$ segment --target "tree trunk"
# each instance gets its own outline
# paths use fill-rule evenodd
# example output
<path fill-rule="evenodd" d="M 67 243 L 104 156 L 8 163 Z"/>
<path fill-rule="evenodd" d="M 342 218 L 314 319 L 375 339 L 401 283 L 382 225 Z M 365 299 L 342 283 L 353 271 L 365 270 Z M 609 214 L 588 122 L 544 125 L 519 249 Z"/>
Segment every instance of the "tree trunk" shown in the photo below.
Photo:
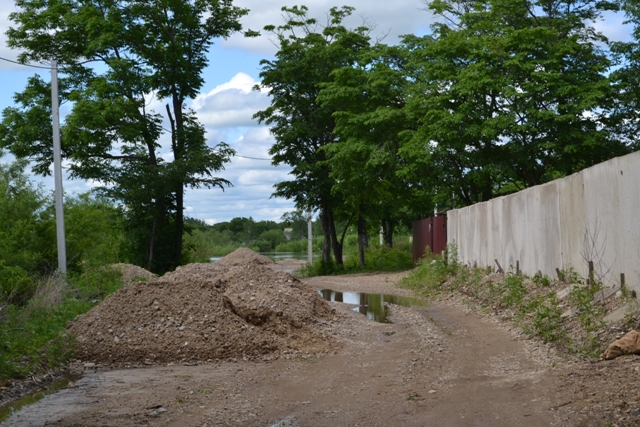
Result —
<path fill-rule="evenodd" d="M 331 235 L 328 216 L 326 207 L 323 207 L 320 214 L 321 223 L 323 232 L 324 240 L 322 250 L 322 262 L 327 264 L 330 260 L 331 244 Z"/>
<path fill-rule="evenodd" d="M 365 268 L 365 249 L 368 245 L 368 241 L 366 231 L 366 222 L 363 215 L 362 210 L 362 204 L 360 207 L 360 211 L 358 215 L 358 223 L 357 227 L 358 235 L 358 242 L 359 262 L 360 268 Z"/>
<path fill-rule="evenodd" d="M 156 230 L 157 218 L 154 216 L 152 228 L 151 233 L 149 249 L 147 266 L 147 270 L 149 271 L 153 271 L 153 262 L 154 250 L 155 238 Z"/>
<path fill-rule="evenodd" d="M 393 246 L 393 237 L 394 225 L 392 221 L 390 220 L 382 220 L 383 235 L 385 244 L 387 247 L 392 248 Z"/>
<path fill-rule="evenodd" d="M 335 225 L 335 223 L 332 211 L 328 208 L 329 225 L 330 229 L 332 246 L 335 260 L 337 265 L 343 265 L 343 251 L 342 242 L 338 240 Z"/>
<path fill-rule="evenodd" d="M 184 183 L 182 179 L 178 178 L 174 184 L 175 200 L 176 205 L 175 207 L 174 242 L 173 253 L 170 262 L 172 269 L 180 265 L 182 252 L 184 227 Z M 178 162 L 182 159 L 185 145 L 183 128 L 184 124 L 182 110 L 183 104 L 182 100 L 178 97 L 174 88 L 172 95 L 173 107 L 173 116 L 169 105 L 167 103 L 166 107 L 172 130 L 172 149 L 174 156 L 174 162 Z"/>

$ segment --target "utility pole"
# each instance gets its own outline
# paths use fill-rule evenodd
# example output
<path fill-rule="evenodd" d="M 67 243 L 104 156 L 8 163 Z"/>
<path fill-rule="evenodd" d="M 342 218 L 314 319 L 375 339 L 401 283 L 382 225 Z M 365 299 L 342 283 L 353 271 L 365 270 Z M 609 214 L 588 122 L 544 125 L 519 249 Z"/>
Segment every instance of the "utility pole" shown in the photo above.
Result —
<path fill-rule="evenodd" d="M 308 210 L 308 263 L 310 266 L 313 262 L 312 241 L 312 212 Z"/>
<path fill-rule="evenodd" d="M 58 84 L 57 73 L 57 60 L 52 60 L 51 65 L 52 111 L 53 140 L 54 160 L 55 203 L 56 211 L 56 227 L 58 258 L 58 270 L 65 275 L 67 270 L 64 216 L 61 157 L 60 129 L 59 122 Z"/>

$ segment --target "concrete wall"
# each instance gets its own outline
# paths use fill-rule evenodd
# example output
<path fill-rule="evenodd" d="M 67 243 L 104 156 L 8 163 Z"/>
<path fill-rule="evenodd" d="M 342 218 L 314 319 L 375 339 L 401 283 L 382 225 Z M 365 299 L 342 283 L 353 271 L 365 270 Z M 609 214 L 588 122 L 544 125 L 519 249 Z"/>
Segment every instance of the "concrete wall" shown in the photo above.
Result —
<path fill-rule="evenodd" d="M 596 272 L 608 286 L 619 286 L 620 273 L 624 273 L 627 286 L 640 294 L 640 151 L 618 158 L 612 159 L 567 177 L 509 195 L 448 212 L 448 243 L 456 242 L 460 261 L 469 265 L 494 266 L 496 258 L 505 270 L 519 261 L 521 270 L 526 274 L 533 275 L 539 270 L 545 275 L 555 276 L 555 268 L 565 269 L 574 268 L 583 278 L 588 275 L 588 260 L 594 261 Z"/>

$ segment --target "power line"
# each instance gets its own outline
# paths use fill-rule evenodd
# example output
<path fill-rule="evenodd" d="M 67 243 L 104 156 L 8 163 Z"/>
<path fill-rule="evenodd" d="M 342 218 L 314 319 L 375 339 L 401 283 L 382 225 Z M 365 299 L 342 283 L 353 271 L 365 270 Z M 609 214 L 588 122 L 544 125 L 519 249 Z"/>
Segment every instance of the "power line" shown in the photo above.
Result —
<path fill-rule="evenodd" d="M 19 65 L 35 68 L 51 70 L 51 67 L 29 64 L 22 63 L 17 61 L 2 57 L 0 57 L 0 61 L 1 60 Z M 92 62 L 97 62 L 93 58 L 85 61 L 76 63 L 66 64 L 58 64 L 58 70 L 63 71 L 63 72 L 68 69 L 68 67 L 72 66 L 83 65 Z"/>
<path fill-rule="evenodd" d="M 239 155 L 235 155 L 234 157 L 247 158 L 245 159 L 260 160 L 271 161 L 274 159 L 268 158 L 261 158 L 251 157 Z"/>
<path fill-rule="evenodd" d="M 53 68 L 42 66 L 22 63 L 17 61 L 2 57 L 0 57 L 0 61 L 1 60 L 19 65 L 35 68 L 51 70 Z M 268 158 L 260 158 L 240 155 L 236 154 L 234 157 L 244 158 L 254 160 L 267 161 L 271 161 L 274 159 Z M 167 129 L 163 128 L 162 129 L 168 132 L 172 132 Z"/>
<path fill-rule="evenodd" d="M 1 60 L 19 65 L 35 68 L 51 70 L 51 66 L 47 67 L 38 65 L 29 64 L 21 63 L 17 61 L 2 57 L 0 57 L 0 61 Z"/>

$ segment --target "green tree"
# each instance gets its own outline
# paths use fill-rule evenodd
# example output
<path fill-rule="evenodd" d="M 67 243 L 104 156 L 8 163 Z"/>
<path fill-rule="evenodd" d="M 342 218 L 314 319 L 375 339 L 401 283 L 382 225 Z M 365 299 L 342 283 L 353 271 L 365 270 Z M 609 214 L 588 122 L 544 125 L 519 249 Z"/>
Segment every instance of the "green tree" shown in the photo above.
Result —
<path fill-rule="evenodd" d="M 627 19 L 626 23 L 632 25 L 632 32 L 633 40 L 629 42 L 617 42 L 611 44 L 611 49 L 615 59 L 616 70 L 611 74 L 614 84 L 614 89 L 618 96 L 610 111 L 616 136 L 627 144 L 634 151 L 640 149 L 640 24 L 640 5 L 637 1 L 629 0 L 619 0 L 619 4 Z"/>
<path fill-rule="evenodd" d="M 322 25 L 307 15 L 308 7 L 283 7 L 286 22 L 280 26 L 266 26 L 265 30 L 272 33 L 277 41 L 279 49 L 274 60 L 263 60 L 260 76 L 262 80 L 260 87 L 268 88 L 272 106 L 254 115 L 260 122 L 269 125 L 276 141 L 270 150 L 274 165 L 285 163 L 291 166 L 294 180 L 276 183 L 274 196 L 293 199 L 298 210 L 319 210 L 324 238 L 322 261 L 329 263 L 331 248 L 338 264 L 342 264 L 342 244 L 337 237 L 335 216 L 340 214 L 341 196 L 331 192 L 335 181 L 330 175 L 330 166 L 324 162 L 328 158 L 322 147 L 335 141 L 333 109 L 324 107 L 316 101 L 323 84 L 331 81 L 331 71 L 351 64 L 355 61 L 358 51 L 369 46 L 368 28 L 362 26 L 350 31 L 342 25 L 343 20 L 354 12 L 352 7 L 333 8 L 329 11 L 327 24 Z"/>
<path fill-rule="evenodd" d="M 607 73 L 611 63 L 598 44 L 606 39 L 585 23 L 599 18 L 599 8 L 609 6 L 604 2 L 578 1 L 533 1 L 483 0 L 479 1 L 435 0 L 428 5 L 432 11 L 446 18 L 433 26 L 433 34 L 425 37 L 408 36 L 403 41 L 413 58 L 407 68 L 413 82 L 408 93 L 407 109 L 420 122 L 413 138 L 403 149 L 408 162 L 424 163 L 429 173 L 439 177 L 434 186 L 441 200 L 453 206 L 469 204 L 551 180 L 626 152 L 626 146 L 610 137 L 604 113 L 613 96 Z"/>
<path fill-rule="evenodd" d="M 45 193 L 41 187 L 36 186 L 29 180 L 24 171 L 26 164 L 25 160 L 8 164 L 0 164 L 0 223 L 4 225 L 0 230 L 0 259 L 6 267 L 19 268 L 33 275 L 39 275 L 54 269 L 57 265 L 56 243 L 54 218 L 48 208 L 52 201 Z"/>
<path fill-rule="evenodd" d="M 360 266 L 364 268 L 364 249 L 367 244 L 367 230 L 372 227 L 378 232 L 376 224 L 381 224 L 387 246 L 393 246 L 393 230 L 400 220 L 414 218 L 416 213 L 424 213 L 430 207 L 431 199 L 419 191 L 421 183 L 409 180 L 413 175 L 399 173 L 407 166 L 399 152 L 409 133 L 416 127 L 416 123 L 407 117 L 406 102 L 406 93 L 409 82 L 404 68 L 407 60 L 407 51 L 401 47 L 378 44 L 368 49 L 361 50 L 358 61 L 350 66 L 332 71 L 333 82 L 324 84 L 318 98 L 321 105 L 334 110 L 335 127 L 334 132 L 338 139 L 324 147 L 335 183 L 332 190 L 343 195 L 344 206 L 357 220 Z"/>
<path fill-rule="evenodd" d="M 67 77 L 60 81 L 61 101 L 71 101 L 71 110 L 62 128 L 63 154 L 69 159 L 71 177 L 94 180 L 103 184 L 102 191 L 107 195 L 124 203 L 133 261 L 159 273 L 173 268 L 181 263 L 184 226 L 184 192 L 187 187 L 223 187 L 231 183 L 214 175 L 234 153 L 224 142 L 212 148 L 207 145 L 204 129 L 187 106 L 187 101 L 197 95 L 203 84 L 202 72 L 208 64 L 207 51 L 216 38 L 225 38 L 241 29 L 239 21 L 249 10 L 233 6 L 231 0 L 178 0 L 128 1 L 98 0 L 83 2 L 72 0 L 52 0 L 44 3 L 36 0 L 17 0 L 18 11 L 9 16 L 16 26 L 7 32 L 9 46 L 25 51 L 19 57 L 21 62 L 58 60 L 65 65 L 64 71 Z M 5 109 L 0 130 L 0 143 L 18 156 L 36 160 L 36 172 L 47 174 L 51 159 L 50 119 L 49 90 L 47 83 L 35 76 L 22 94 L 15 95 L 18 108 Z M 169 123 L 172 160 L 168 162 L 160 155 L 163 113 Z M 167 102 L 165 112 L 149 111 L 147 107 L 149 94 Z"/>

